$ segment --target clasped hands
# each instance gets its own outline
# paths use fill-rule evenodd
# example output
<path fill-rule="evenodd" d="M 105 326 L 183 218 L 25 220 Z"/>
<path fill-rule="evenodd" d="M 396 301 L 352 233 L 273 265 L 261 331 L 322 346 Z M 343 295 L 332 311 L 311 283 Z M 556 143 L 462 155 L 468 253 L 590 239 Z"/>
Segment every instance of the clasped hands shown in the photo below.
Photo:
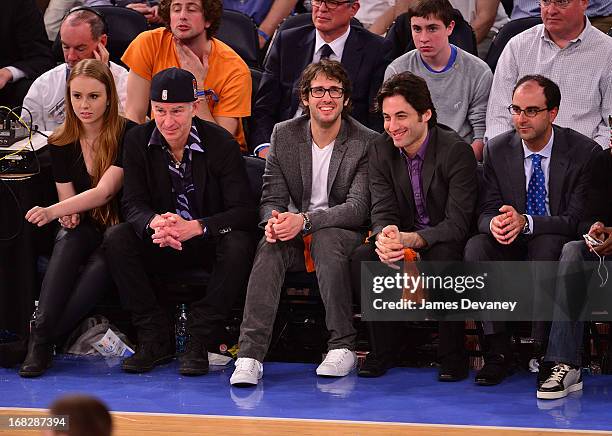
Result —
<path fill-rule="evenodd" d="M 176 213 L 167 212 L 161 215 L 156 215 L 149 224 L 150 228 L 154 230 L 154 234 L 151 236 L 152 242 L 160 247 L 169 247 L 181 251 L 182 249 L 182 242 L 202 234 L 202 228 L 197 220 L 186 220 Z"/>
<path fill-rule="evenodd" d="M 520 214 L 511 206 L 507 205 L 503 205 L 499 210 L 501 213 L 492 219 L 490 225 L 490 229 L 493 236 L 500 244 L 507 245 L 511 244 L 523 230 L 526 222 L 526 217 Z"/>
<path fill-rule="evenodd" d="M 404 248 L 418 249 L 426 247 L 427 243 L 417 232 L 400 232 L 396 225 L 388 225 L 382 229 L 380 233 L 377 235 L 375 243 L 376 247 L 375 251 L 379 257 L 380 261 L 392 267 L 397 268 L 394 263 L 404 259 Z"/>
<path fill-rule="evenodd" d="M 274 209 L 272 212 L 272 216 L 268 221 L 265 227 L 265 233 L 266 241 L 270 243 L 276 243 L 278 240 L 283 241 L 287 241 L 292 239 L 302 231 L 304 224 L 304 219 L 302 215 L 297 213 L 287 212 L 280 213 Z"/>
<path fill-rule="evenodd" d="M 40 227 L 45 225 L 57 218 L 61 226 L 68 229 L 72 229 L 78 226 L 80 222 L 80 214 L 76 213 L 59 217 L 53 212 L 55 209 L 51 207 L 46 207 L 34 206 L 26 213 L 25 218 L 27 221 Z"/>

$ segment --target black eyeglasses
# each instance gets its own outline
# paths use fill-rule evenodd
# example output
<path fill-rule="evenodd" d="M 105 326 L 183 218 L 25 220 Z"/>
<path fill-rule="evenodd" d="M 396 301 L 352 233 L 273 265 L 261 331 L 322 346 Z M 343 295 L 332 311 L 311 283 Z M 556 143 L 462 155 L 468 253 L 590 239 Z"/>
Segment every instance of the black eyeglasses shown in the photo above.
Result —
<path fill-rule="evenodd" d="M 329 10 L 334 10 L 339 6 L 343 4 L 348 4 L 355 0 L 351 0 L 343 1 L 327 0 L 311 0 L 312 5 L 317 7 L 321 7 L 324 2 Z"/>
<path fill-rule="evenodd" d="M 572 0 L 540 0 L 541 5 L 545 7 L 547 7 L 553 4 L 560 8 L 567 8 L 572 2 Z"/>
<path fill-rule="evenodd" d="M 311 96 L 318 98 L 324 97 L 325 93 L 328 92 L 331 98 L 341 98 L 344 93 L 344 89 L 339 87 L 332 87 L 328 88 L 320 87 L 311 87 L 310 92 Z"/>
<path fill-rule="evenodd" d="M 509 113 L 512 115 L 520 116 L 521 112 L 522 112 L 528 117 L 532 118 L 538 115 L 540 112 L 549 110 L 548 108 L 544 108 L 530 107 L 523 109 L 518 106 L 514 105 L 509 105 L 508 108 Z"/>

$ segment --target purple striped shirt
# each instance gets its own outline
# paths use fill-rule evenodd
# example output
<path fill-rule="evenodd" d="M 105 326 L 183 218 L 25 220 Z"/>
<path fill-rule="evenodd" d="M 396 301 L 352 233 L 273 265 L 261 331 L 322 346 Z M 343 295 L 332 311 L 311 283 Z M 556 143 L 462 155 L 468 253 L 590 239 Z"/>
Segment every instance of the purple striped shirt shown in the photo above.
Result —
<path fill-rule="evenodd" d="M 425 200 L 422 189 L 422 169 L 428 143 L 431 134 L 428 132 L 427 136 L 417 152 L 413 157 L 408 156 L 402 148 L 400 151 L 405 160 L 408 173 L 410 180 L 416 208 L 415 227 L 418 230 L 429 227 L 430 223 L 430 219 L 425 207 Z"/>

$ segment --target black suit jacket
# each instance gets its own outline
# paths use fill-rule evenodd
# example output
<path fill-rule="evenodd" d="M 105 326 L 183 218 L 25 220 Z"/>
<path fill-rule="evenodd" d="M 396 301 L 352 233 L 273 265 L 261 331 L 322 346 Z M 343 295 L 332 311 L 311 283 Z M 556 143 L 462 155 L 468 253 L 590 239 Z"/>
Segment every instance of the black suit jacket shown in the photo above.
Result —
<path fill-rule="evenodd" d="M 228 131 L 212 123 L 194 117 L 195 124 L 205 153 L 193 153 L 192 171 L 196 203 L 194 209 L 202 212 L 200 216 L 193 218 L 203 218 L 207 229 L 206 237 L 220 236 L 233 230 L 254 230 L 257 223 L 257 211 L 250 187 L 239 145 Z M 155 125 L 155 120 L 133 128 L 126 135 L 124 141 L 124 188 L 122 200 L 122 208 L 126 220 L 132 224 L 137 234 L 143 238 L 146 234 L 146 227 L 154 215 L 175 211 L 171 182 L 163 149 L 158 146 L 147 146 Z"/>
<path fill-rule="evenodd" d="M 571 129 L 554 126 L 554 139 L 549 170 L 548 190 L 549 204 L 551 216 L 533 216 L 533 234 L 560 234 L 574 238 L 580 220 L 585 217 L 586 207 L 586 195 L 589 188 L 591 163 L 596 151 L 602 149 L 599 145 L 587 137 Z M 489 226 L 491 219 L 499 214 L 499 208 L 503 205 L 511 205 L 521 214 L 525 214 L 526 204 L 526 179 L 524 167 L 524 153 L 521 139 L 515 131 L 511 130 L 490 140 L 485 149 L 483 190 L 479 208 L 478 230 L 482 233 L 490 234 Z"/>
<path fill-rule="evenodd" d="M 46 33 L 41 12 L 34 0 L 2 0 L 1 5 L 2 13 L 0 13 L 0 68 L 12 66 L 23 71 L 29 79 L 35 79 L 44 72 L 55 66 L 51 52 L 51 46 Z"/>
<path fill-rule="evenodd" d="M 292 118 L 298 108 L 299 100 L 298 84 L 302 72 L 311 61 L 314 54 L 315 40 L 315 29 L 314 24 L 282 31 L 278 34 L 271 48 L 257 94 L 253 115 L 255 126 L 250 142 L 254 145 L 269 142 L 274 125 L 279 122 Z M 389 62 L 388 55 L 391 46 L 383 38 L 357 26 L 352 26 L 345 45 L 341 62 L 347 71 L 352 84 L 352 101 L 353 109 L 351 115 L 360 122 L 373 130 L 382 131 L 382 116 L 369 112 L 375 97 L 382 83 L 384 72 Z"/>
<path fill-rule="evenodd" d="M 453 130 L 443 125 L 437 125 L 431 131 L 422 170 L 422 191 L 425 198 L 425 206 L 430 219 L 430 227 L 417 231 L 430 247 L 437 243 L 452 242 L 462 242 L 467 239 L 477 200 L 476 160 L 470 146 Z M 372 209 L 371 216 L 373 232 L 373 237 L 387 225 L 397 225 L 402 232 L 414 231 L 415 217 L 417 213 L 410 179 L 404 157 L 388 135 L 384 135 L 371 146 L 369 152 L 369 168 Z"/>

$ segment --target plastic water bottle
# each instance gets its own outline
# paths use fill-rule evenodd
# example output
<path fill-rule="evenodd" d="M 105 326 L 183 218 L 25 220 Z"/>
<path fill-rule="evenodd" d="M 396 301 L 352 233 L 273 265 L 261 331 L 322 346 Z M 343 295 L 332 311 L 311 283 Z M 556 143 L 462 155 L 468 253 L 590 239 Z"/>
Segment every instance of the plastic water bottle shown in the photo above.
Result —
<path fill-rule="evenodd" d="M 38 315 L 38 309 L 39 301 L 37 300 L 35 300 L 35 307 L 29 322 L 29 326 L 30 334 L 31 334 L 35 327 L 36 322 Z"/>
<path fill-rule="evenodd" d="M 175 328 L 176 352 L 177 354 L 184 353 L 186 349 L 186 345 L 188 340 L 187 321 L 187 304 L 182 303 L 177 306 L 177 312 Z"/>

